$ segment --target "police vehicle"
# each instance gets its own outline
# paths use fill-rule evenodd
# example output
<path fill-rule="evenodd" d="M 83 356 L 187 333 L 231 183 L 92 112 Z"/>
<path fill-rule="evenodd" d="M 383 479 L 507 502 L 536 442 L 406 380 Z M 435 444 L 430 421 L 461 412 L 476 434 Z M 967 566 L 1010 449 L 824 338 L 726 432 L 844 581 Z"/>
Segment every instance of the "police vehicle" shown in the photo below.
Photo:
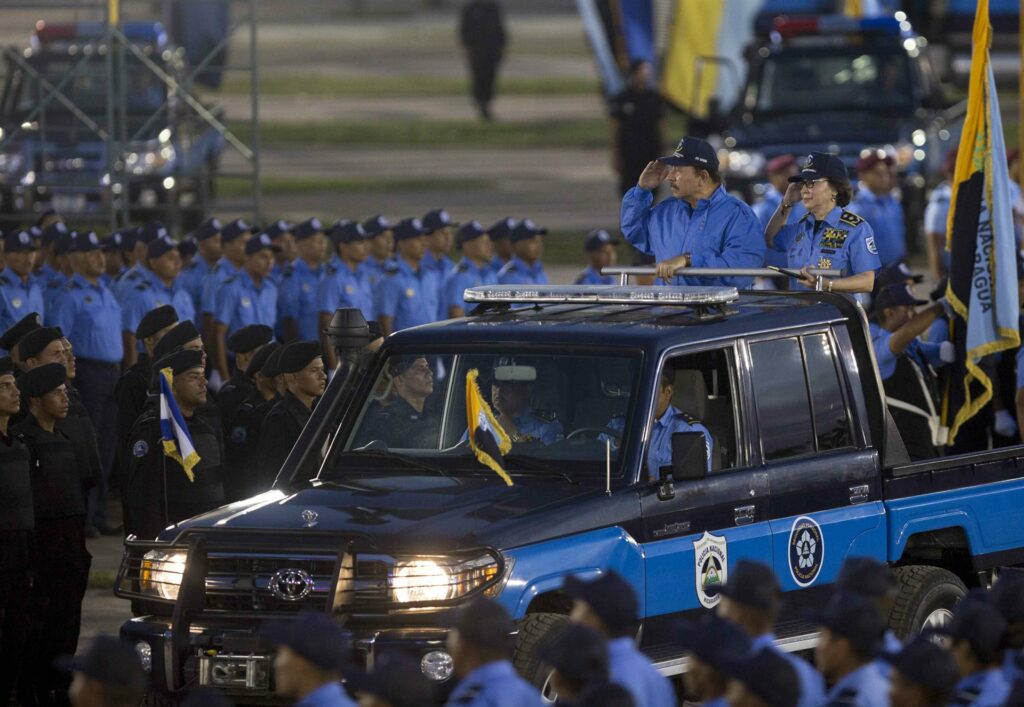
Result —
<path fill-rule="evenodd" d="M 0 215 L 20 221 L 49 209 L 79 218 L 120 209 L 126 199 L 132 218 L 141 219 L 159 215 L 173 203 L 188 214 L 201 215 L 210 196 L 225 140 L 144 62 L 149 62 L 181 85 L 187 85 L 188 70 L 183 51 L 171 44 L 160 22 L 125 22 L 120 29 L 132 45 L 110 52 L 103 23 L 95 22 L 57 24 L 38 22 L 29 48 L 8 47 L 4 54 L 6 73 L 0 100 Z M 113 156 L 114 174 L 108 172 L 108 147 L 122 149 Z"/>
<path fill-rule="evenodd" d="M 710 609 L 718 600 L 710 587 L 728 580 L 729 572 L 742 557 L 770 563 L 786 592 L 776 631 L 778 643 L 789 652 L 814 647 L 818 635 L 805 613 L 823 604 L 844 560 L 851 556 L 868 556 L 893 564 L 900 588 L 889 622 L 899 637 L 944 623 L 969 586 L 983 586 L 997 567 L 1024 561 L 1024 450 L 1019 447 L 911 463 L 885 404 L 864 310 L 851 297 L 823 292 L 738 292 L 733 287 L 496 286 L 466 290 L 467 302 L 477 303 L 466 317 L 400 331 L 376 355 L 358 355 L 359 329 L 342 330 L 340 322 L 359 310 L 338 310 L 334 332 L 355 331 L 353 345 L 339 343 L 343 364 L 280 471 L 274 489 L 165 529 L 155 541 L 128 538 L 115 594 L 133 601 L 136 616 L 122 626 L 121 635 L 136 646 L 160 691 L 173 696 L 188 683 L 219 686 L 243 702 L 271 699 L 273 649 L 260 641 L 261 624 L 302 610 L 328 611 L 352 631 L 357 664 L 371 664 L 379 651 L 400 648 L 415 653 L 441 696 L 452 684 L 452 660 L 444 647 L 449 611 L 477 595 L 495 597 L 518 620 L 516 668 L 542 687 L 547 679 L 535 652 L 547 634 L 564 623 L 572 605 L 562 588 L 567 576 L 593 577 L 612 568 L 633 585 L 639 598 L 639 646 L 667 676 L 685 671 L 685 660 L 671 640 L 670 626 L 678 618 Z M 474 389 L 490 400 L 496 420 L 511 417 L 509 450 L 503 455 L 510 486 L 466 444 L 474 416 Z M 700 423 L 712 438 L 708 449 L 703 431 L 672 433 L 668 449 L 652 449 L 651 431 L 664 371 L 675 385 L 671 405 L 690 423 Z M 390 446 L 373 423 L 398 393 L 415 389 L 424 401 L 421 416 Z M 662 454 L 671 462 L 652 471 L 648 457 Z"/>

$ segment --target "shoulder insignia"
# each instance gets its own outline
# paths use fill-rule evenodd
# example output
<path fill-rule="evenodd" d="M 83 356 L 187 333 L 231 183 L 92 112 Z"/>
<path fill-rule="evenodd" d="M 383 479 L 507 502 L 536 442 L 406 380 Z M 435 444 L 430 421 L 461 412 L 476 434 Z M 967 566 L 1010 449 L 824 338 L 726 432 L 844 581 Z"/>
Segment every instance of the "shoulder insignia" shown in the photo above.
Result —
<path fill-rule="evenodd" d="M 140 273 L 137 271 L 129 271 L 125 274 L 124 279 L 129 280 L 134 280 L 140 278 Z"/>
<path fill-rule="evenodd" d="M 511 271 L 515 269 L 515 262 L 509 261 L 499 270 L 498 275 L 500 276 L 506 274 Z"/>
<path fill-rule="evenodd" d="M 694 417 L 686 412 L 680 411 L 676 417 L 680 419 L 689 424 L 699 424 L 699 421 Z"/>
<path fill-rule="evenodd" d="M 222 284 L 225 285 L 229 284 L 233 282 L 237 279 L 237 275 L 233 274 L 226 278 Z"/>
<path fill-rule="evenodd" d="M 468 264 L 464 262 L 460 261 L 455 267 L 456 272 L 466 272 L 469 268 Z"/>
<path fill-rule="evenodd" d="M 338 272 L 338 268 L 332 265 L 328 264 L 326 267 L 326 273 L 329 275 L 333 275 L 337 273 Z"/>
<path fill-rule="evenodd" d="M 853 226 L 857 226 L 864 222 L 864 219 L 855 213 L 849 211 L 843 210 L 839 220 L 843 223 Z"/>
<path fill-rule="evenodd" d="M 140 439 L 133 444 L 132 451 L 133 456 L 140 458 L 145 457 L 149 450 L 149 444 L 144 440 Z"/>
<path fill-rule="evenodd" d="M 385 266 L 384 271 L 386 275 L 393 276 L 399 274 L 399 269 L 397 265 L 392 265 Z"/>
<path fill-rule="evenodd" d="M 552 410 L 533 410 L 532 412 L 536 417 L 545 422 L 551 422 L 556 421 L 557 417 L 556 413 Z"/>

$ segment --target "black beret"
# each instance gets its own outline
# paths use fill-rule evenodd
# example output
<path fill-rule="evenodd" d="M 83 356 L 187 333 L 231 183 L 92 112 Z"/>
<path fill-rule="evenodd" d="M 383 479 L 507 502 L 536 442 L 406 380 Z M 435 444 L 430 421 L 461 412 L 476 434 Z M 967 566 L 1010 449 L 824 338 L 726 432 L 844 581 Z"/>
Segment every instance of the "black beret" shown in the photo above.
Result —
<path fill-rule="evenodd" d="M 0 358 L 0 376 L 7 375 L 14 375 L 14 363 L 10 356 L 5 356 Z"/>
<path fill-rule="evenodd" d="M 154 359 L 158 359 L 175 349 L 195 339 L 200 337 L 200 333 L 191 320 L 179 321 L 179 323 L 162 337 L 154 349 Z"/>
<path fill-rule="evenodd" d="M 281 373 L 296 373 L 302 370 L 322 354 L 319 342 L 313 341 L 296 341 L 286 345 L 280 352 L 278 365 Z"/>
<path fill-rule="evenodd" d="M 185 372 L 191 369 L 203 366 L 203 351 L 194 349 L 185 349 L 181 348 L 173 351 L 158 359 L 153 365 L 153 369 L 158 372 L 170 367 L 172 374 L 177 375 Z"/>
<path fill-rule="evenodd" d="M 19 353 L 22 360 L 34 357 L 41 353 L 45 347 L 54 341 L 58 341 L 62 338 L 62 334 L 59 329 L 52 327 L 40 327 L 28 332 L 19 342 Z"/>
<path fill-rule="evenodd" d="M 284 347 L 278 347 L 273 350 L 264 361 L 260 369 L 260 373 L 265 377 L 272 378 L 281 374 L 279 363 L 280 355 Z"/>
<path fill-rule="evenodd" d="M 18 388 L 26 397 L 38 398 L 43 396 L 65 383 L 67 373 L 64 364 L 52 363 L 36 367 L 24 373 L 18 380 Z"/>
<path fill-rule="evenodd" d="M 0 337 L 0 348 L 10 351 L 19 342 L 22 337 L 30 331 L 41 327 L 41 323 L 40 314 L 33 312 L 28 314 L 7 330 Z"/>
<path fill-rule="evenodd" d="M 226 343 L 229 350 L 235 353 L 247 353 L 252 351 L 260 346 L 269 342 L 273 337 L 273 330 L 270 326 L 259 324 L 256 324 L 243 327 L 237 330 L 228 337 Z"/>
<path fill-rule="evenodd" d="M 270 356 L 281 348 L 281 344 L 275 341 L 271 341 L 260 349 L 252 358 L 245 372 L 247 376 L 252 377 L 256 372 L 260 372 Z"/>
<path fill-rule="evenodd" d="M 135 332 L 138 339 L 144 339 L 154 335 L 160 331 L 178 322 L 178 316 L 175 308 L 171 305 L 167 304 L 155 308 L 146 313 L 138 324 Z"/>

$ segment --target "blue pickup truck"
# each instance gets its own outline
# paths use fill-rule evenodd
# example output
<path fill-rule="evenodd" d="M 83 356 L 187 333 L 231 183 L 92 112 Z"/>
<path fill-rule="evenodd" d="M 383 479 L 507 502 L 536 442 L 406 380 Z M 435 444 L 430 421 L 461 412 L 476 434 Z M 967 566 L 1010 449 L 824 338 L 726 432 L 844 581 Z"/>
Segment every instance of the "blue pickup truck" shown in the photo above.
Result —
<path fill-rule="evenodd" d="M 445 652 L 446 610 L 480 594 L 498 599 L 518 620 L 516 666 L 540 687 L 547 678 L 535 652 L 544 635 L 567 620 L 571 602 L 561 589 L 567 575 L 593 576 L 613 568 L 633 585 L 640 600 L 640 645 L 664 674 L 680 675 L 686 664 L 669 631 L 673 620 L 715 606 L 711 585 L 725 580 L 739 559 L 752 558 L 772 564 L 785 590 L 785 606 L 776 628 L 777 641 L 788 651 L 810 649 L 818 638 L 803 612 L 823 603 L 845 558 L 865 555 L 892 564 L 900 584 L 890 623 L 900 637 L 943 622 L 968 587 L 987 585 L 998 568 L 1024 560 L 1024 454 L 1019 447 L 911 463 L 885 405 L 864 311 L 849 297 L 827 293 L 737 292 L 734 288 L 613 286 L 475 287 L 466 297 L 478 305 L 467 317 L 397 332 L 373 355 L 340 352 L 345 363 L 321 400 L 270 491 L 167 528 L 155 539 L 128 538 L 115 592 L 132 601 L 137 615 L 122 626 L 166 696 L 196 683 L 222 687 L 242 702 L 273 701 L 272 649 L 259 640 L 262 622 L 310 608 L 335 614 L 354 634 L 354 659 L 365 665 L 378 651 L 398 647 L 415 652 L 441 696 L 452 682 L 450 655 Z M 467 444 L 467 380 L 473 370 L 513 441 L 504 461 L 512 486 L 477 461 Z M 664 466 L 650 463 L 652 417 L 662 374 L 673 382 L 672 406 L 705 425 L 712 439 L 710 454 L 692 454 L 694 433 L 674 434 Z M 386 410 L 418 404 L 419 414 L 399 426 L 379 423 Z"/>

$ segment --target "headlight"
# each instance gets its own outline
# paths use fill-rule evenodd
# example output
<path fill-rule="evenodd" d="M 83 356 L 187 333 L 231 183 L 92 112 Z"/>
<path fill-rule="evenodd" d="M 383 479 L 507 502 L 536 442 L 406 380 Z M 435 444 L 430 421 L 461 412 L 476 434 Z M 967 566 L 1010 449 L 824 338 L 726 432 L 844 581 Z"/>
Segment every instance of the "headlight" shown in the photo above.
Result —
<path fill-rule="evenodd" d="M 187 553 L 182 550 L 153 550 L 146 553 L 142 560 L 139 585 L 141 592 L 165 600 L 176 601 L 183 574 L 185 570 Z"/>
<path fill-rule="evenodd" d="M 22 155 L 19 153 L 4 153 L 0 152 L 0 174 L 10 174 L 19 170 L 23 161 Z"/>
<path fill-rule="evenodd" d="M 719 153 L 719 159 L 724 174 L 739 176 L 746 178 L 752 178 L 761 173 L 766 163 L 764 156 L 759 152 L 749 152 L 741 150 L 733 151 L 722 149 Z"/>
<path fill-rule="evenodd" d="M 176 157 L 175 149 L 171 143 L 165 143 L 129 152 L 125 156 L 125 163 L 127 171 L 135 175 L 147 175 L 159 171 L 173 161 Z"/>
<path fill-rule="evenodd" d="M 400 603 L 422 603 L 441 602 L 460 598 L 494 580 L 498 575 L 500 566 L 496 558 L 488 554 L 465 560 L 440 557 L 422 557 L 397 562 L 393 567 L 389 581 L 393 601 Z"/>

